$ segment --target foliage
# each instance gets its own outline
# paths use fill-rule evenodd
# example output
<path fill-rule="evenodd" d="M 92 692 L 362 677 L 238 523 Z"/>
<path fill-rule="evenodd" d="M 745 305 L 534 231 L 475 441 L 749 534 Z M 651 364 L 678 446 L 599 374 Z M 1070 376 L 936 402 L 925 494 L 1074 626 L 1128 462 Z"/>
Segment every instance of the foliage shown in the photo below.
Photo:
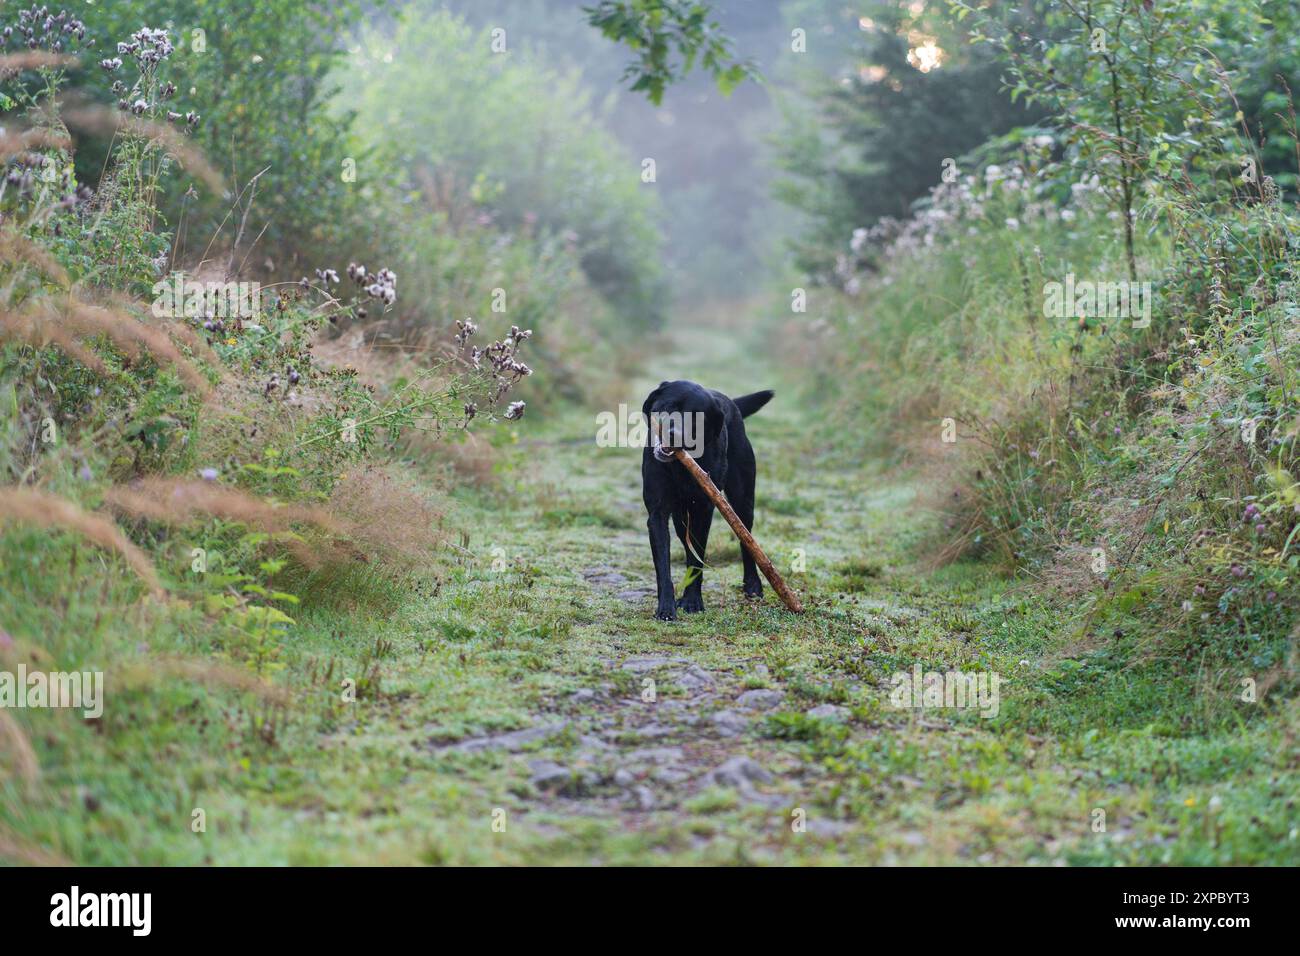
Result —
<path fill-rule="evenodd" d="M 1041 118 L 1043 110 L 1010 100 L 1002 91 L 1002 64 L 985 49 L 967 48 L 965 32 L 933 11 L 877 1 L 854 9 L 817 3 L 799 5 L 799 23 L 826 21 L 838 34 L 858 37 L 842 51 L 842 70 L 830 73 L 807 73 L 795 79 L 803 95 L 784 104 L 786 130 L 778 141 L 780 166 L 785 175 L 778 184 L 777 197 L 806 216 L 808 226 L 795 243 L 795 264 L 817 279 L 831 283 L 833 260 L 854 228 L 869 227 L 884 217 L 900 218 L 937 183 L 947 164 L 993 137 Z"/>
<path fill-rule="evenodd" d="M 556 241 L 572 250 L 593 286 L 611 300 L 622 320 L 649 327 L 662 321 L 666 295 L 658 263 L 659 235 L 653 201 L 639 180 L 639 167 L 595 124 L 587 95 L 574 74 L 559 75 L 523 57 L 493 54 L 488 32 L 476 35 L 464 22 L 444 12 L 427 15 L 410 13 L 400 20 L 393 37 L 375 30 L 367 33 L 350 78 L 348 100 L 357 103 L 365 120 L 360 134 L 382 169 L 392 169 L 405 196 L 422 196 L 446 217 L 454 232 L 473 224 L 538 235 L 542 249 Z M 443 65 L 440 70 L 428 70 L 430 59 Z"/>
<path fill-rule="evenodd" d="M 637 53 L 637 60 L 626 68 L 624 76 L 633 91 L 644 91 L 652 103 L 659 105 L 668 86 L 684 79 L 698 64 L 713 77 L 720 91 L 728 95 L 744 80 L 757 78 L 752 63 L 735 59 L 731 42 L 713 18 L 710 4 L 691 0 L 602 0 L 596 6 L 582 8 L 590 23 L 608 39 L 626 46 Z"/>
<path fill-rule="evenodd" d="M 259 254 L 248 260 L 257 267 L 270 258 L 273 268 L 258 271 L 288 270 L 303 252 L 334 259 L 355 251 L 356 228 L 366 222 L 355 192 L 341 179 L 344 162 L 362 159 L 350 135 L 352 111 L 335 111 L 336 70 L 353 23 L 381 13 L 385 6 L 353 2 L 317 4 L 294 0 L 140 0 L 130 3 L 102 3 L 85 7 L 82 14 L 100 49 L 110 52 L 117 42 L 146 23 L 168 27 L 175 47 L 171 62 L 184 79 L 187 108 L 203 115 L 196 142 L 233 184 L 245 182 L 261 171 L 262 229 L 244 238 L 249 246 L 260 231 Z M 234 244 L 228 196 L 188 196 L 183 182 L 168 181 L 160 211 L 177 244 L 175 259 L 203 256 L 210 242 Z M 78 158 L 78 176 L 94 186 L 109 144 L 89 142 Z M 103 89 L 89 91 L 105 102 L 117 101 L 119 93 Z"/>
<path fill-rule="evenodd" d="M 940 517 L 926 543 L 933 561 L 980 555 L 1021 574 L 1081 616 L 1074 639 L 1089 648 L 1105 633 L 1124 639 L 1115 668 L 1202 654 L 1225 674 L 1268 674 L 1268 682 L 1294 681 L 1291 634 L 1300 611 L 1291 597 L 1300 561 L 1296 554 L 1297 395 L 1296 212 L 1268 176 L 1244 181 L 1240 161 L 1252 148 L 1230 131 L 1234 100 L 1221 72 L 1179 24 L 1142 4 L 1035 5 L 1055 32 L 1035 34 L 1020 22 L 1004 50 L 1026 92 L 1053 104 L 1052 127 L 997 139 L 966 156 L 962 179 L 937 187 L 908 222 L 881 221 L 844 244 L 836 276 L 847 295 L 825 294 L 814 354 L 854 388 L 830 390 L 841 414 L 881 424 L 866 430 L 869 448 L 900 448 L 934 480 L 932 505 Z M 1053 311 L 1048 302 L 1064 283 L 1127 283 L 1150 276 L 1144 306 L 1126 309 L 1100 302 Z M 1108 24 L 1106 53 L 1087 63 L 1084 41 L 1064 27 L 1090 11 Z M 1022 35 L 1049 46 L 1036 64 L 1015 46 Z"/>

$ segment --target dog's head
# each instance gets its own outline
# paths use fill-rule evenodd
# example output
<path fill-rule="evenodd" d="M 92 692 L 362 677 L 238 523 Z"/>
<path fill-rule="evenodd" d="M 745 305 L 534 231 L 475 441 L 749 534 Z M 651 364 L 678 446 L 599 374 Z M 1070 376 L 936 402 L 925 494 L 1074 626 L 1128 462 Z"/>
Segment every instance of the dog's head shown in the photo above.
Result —
<path fill-rule="evenodd" d="M 645 400 L 642 410 L 647 422 L 649 439 L 654 456 L 660 463 L 672 460 L 672 450 L 680 448 L 686 450 L 694 459 L 702 456 L 706 443 L 716 438 L 722 427 L 725 413 L 717 398 L 711 391 L 691 381 L 681 380 L 661 383 Z"/>

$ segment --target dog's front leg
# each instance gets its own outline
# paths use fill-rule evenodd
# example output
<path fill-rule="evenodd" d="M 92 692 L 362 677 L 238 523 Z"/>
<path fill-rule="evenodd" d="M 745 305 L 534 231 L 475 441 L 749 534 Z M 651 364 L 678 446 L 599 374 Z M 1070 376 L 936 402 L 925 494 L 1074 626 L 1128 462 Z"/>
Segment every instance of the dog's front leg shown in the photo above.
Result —
<path fill-rule="evenodd" d="M 675 620 L 676 616 L 675 593 L 671 575 L 670 558 L 669 515 L 668 510 L 653 510 L 650 514 L 647 522 L 650 546 L 656 574 L 657 596 L 656 618 L 663 620 Z"/>

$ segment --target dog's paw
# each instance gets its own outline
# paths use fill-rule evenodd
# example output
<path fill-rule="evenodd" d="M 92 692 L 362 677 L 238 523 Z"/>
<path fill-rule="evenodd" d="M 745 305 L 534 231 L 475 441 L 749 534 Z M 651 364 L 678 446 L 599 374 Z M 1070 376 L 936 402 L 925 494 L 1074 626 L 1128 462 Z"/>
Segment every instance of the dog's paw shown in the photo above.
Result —
<path fill-rule="evenodd" d="M 676 607 L 672 604 L 668 604 L 667 606 L 661 605 L 657 608 L 655 615 L 656 619 L 664 621 L 674 621 L 676 618 Z"/>
<path fill-rule="evenodd" d="M 746 597 L 751 598 L 761 598 L 763 591 L 763 587 L 760 580 L 756 580 L 749 582 L 745 582 L 743 586 L 743 592 Z"/>
<path fill-rule="evenodd" d="M 702 596 L 698 594 L 688 593 L 676 602 L 676 607 L 685 613 L 698 613 L 704 610 Z"/>

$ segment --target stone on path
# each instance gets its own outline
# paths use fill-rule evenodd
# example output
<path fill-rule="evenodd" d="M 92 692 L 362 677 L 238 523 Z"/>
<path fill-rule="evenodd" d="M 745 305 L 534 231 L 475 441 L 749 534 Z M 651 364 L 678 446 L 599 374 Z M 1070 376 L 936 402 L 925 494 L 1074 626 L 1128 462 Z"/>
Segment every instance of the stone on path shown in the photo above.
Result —
<path fill-rule="evenodd" d="M 751 758 L 744 756 L 738 756 L 730 759 L 709 773 L 707 777 L 708 781 L 717 785 L 742 790 L 750 790 L 755 783 L 769 782 L 772 778 L 771 774 Z"/>
<path fill-rule="evenodd" d="M 622 665 L 620 669 L 636 674 L 642 674 L 656 669 L 692 663 L 688 659 L 679 657 L 645 656 L 629 657 Z"/>
<path fill-rule="evenodd" d="M 806 711 L 806 716 L 811 718 L 831 720 L 846 720 L 849 715 L 848 709 L 837 705 L 827 703 L 818 706 Z"/>
<path fill-rule="evenodd" d="M 737 736 L 745 731 L 749 723 L 748 719 L 733 710 L 722 710 L 712 714 L 711 721 L 720 735 L 727 737 Z"/>
<path fill-rule="evenodd" d="M 673 678 L 673 682 L 689 692 L 697 692 L 707 689 L 711 689 L 714 685 L 714 680 L 708 672 L 696 665 L 692 665 Z"/>
<path fill-rule="evenodd" d="M 561 720 L 536 726 L 494 735 L 470 738 L 451 745 L 443 749 L 460 752 L 483 752 L 497 750 L 518 751 L 528 744 L 543 740 L 561 732 L 568 727 L 568 722 Z"/>
<path fill-rule="evenodd" d="M 774 708 L 782 702 L 784 696 L 781 691 L 772 689 L 754 689 L 741 694 L 737 701 L 737 707 L 748 710 L 769 710 Z"/>
<path fill-rule="evenodd" d="M 572 773 L 567 767 L 549 760 L 533 760 L 528 763 L 532 785 L 540 789 L 546 789 L 557 788 L 570 782 L 572 778 Z"/>

